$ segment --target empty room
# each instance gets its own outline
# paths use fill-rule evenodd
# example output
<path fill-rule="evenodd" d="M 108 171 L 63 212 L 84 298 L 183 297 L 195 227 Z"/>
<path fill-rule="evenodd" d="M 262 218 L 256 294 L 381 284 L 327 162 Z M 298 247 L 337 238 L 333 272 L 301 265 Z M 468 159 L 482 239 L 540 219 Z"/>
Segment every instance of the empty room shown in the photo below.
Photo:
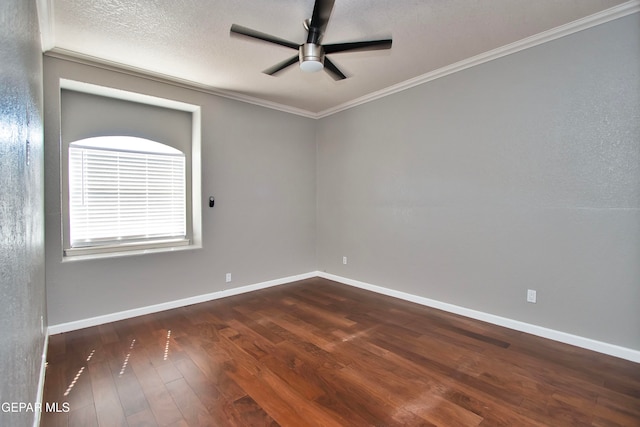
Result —
<path fill-rule="evenodd" d="M 640 426 L 640 0 L 397 0 L 180 1 L 6 0 L 1 3 L 0 128 L 1 269 L 0 426 Z"/>

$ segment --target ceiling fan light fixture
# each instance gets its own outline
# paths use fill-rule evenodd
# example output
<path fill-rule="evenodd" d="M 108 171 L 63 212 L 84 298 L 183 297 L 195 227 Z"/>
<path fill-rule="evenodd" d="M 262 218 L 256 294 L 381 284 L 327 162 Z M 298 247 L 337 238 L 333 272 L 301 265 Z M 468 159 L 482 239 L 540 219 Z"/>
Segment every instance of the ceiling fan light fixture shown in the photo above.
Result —
<path fill-rule="evenodd" d="M 300 66 L 301 70 L 305 72 L 316 72 L 322 70 L 324 67 L 324 52 L 322 46 L 316 44 L 310 43 L 306 43 L 300 46 L 299 54 Z"/>
<path fill-rule="evenodd" d="M 315 60 L 306 60 L 308 61 L 300 62 L 300 67 L 302 71 L 307 72 L 316 72 L 321 70 L 324 68 L 324 64 L 322 62 Z"/>

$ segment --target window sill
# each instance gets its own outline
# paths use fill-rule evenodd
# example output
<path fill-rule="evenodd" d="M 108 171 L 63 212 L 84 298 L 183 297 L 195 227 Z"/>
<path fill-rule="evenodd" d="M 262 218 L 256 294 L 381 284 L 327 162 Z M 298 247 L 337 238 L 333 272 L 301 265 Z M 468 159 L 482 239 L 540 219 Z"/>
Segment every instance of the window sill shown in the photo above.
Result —
<path fill-rule="evenodd" d="M 165 241 L 150 243 L 140 243 L 113 245 L 94 247 L 65 249 L 62 262 L 72 262 L 84 260 L 89 260 L 124 257 L 157 253 L 178 252 L 187 250 L 200 249 L 200 245 L 193 244 L 189 239 L 182 239 L 178 240 Z"/>

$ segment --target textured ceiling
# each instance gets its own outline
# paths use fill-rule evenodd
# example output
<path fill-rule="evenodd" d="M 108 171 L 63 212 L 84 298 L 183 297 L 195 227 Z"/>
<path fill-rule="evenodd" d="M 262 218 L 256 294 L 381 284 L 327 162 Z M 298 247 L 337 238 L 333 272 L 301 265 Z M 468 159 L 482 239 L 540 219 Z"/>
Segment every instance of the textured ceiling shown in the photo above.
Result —
<path fill-rule="evenodd" d="M 462 0 L 336 0 L 323 42 L 331 43 L 393 37 L 392 50 L 333 54 L 330 59 L 350 78 L 336 82 L 325 72 L 306 74 L 294 65 L 276 76 L 265 75 L 261 71 L 291 56 L 293 52 L 287 48 L 246 38 L 230 36 L 229 29 L 234 23 L 299 43 L 306 39 L 306 32 L 302 25 L 303 20 L 311 16 L 315 0 L 178 0 L 168 1 L 146 0 L 40 0 L 41 16 L 47 17 L 42 24 L 45 50 L 144 71 L 154 75 L 189 82 L 208 89 L 314 116 L 351 103 L 366 96 L 471 58 L 620 5 L 638 7 L 639 0 Z"/>

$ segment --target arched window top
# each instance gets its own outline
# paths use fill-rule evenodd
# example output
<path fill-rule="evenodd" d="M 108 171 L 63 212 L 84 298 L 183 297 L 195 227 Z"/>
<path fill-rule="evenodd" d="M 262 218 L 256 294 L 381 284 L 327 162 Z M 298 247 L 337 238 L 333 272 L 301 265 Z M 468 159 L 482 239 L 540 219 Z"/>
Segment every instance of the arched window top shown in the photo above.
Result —
<path fill-rule="evenodd" d="M 71 143 L 69 147 L 80 148 L 85 148 L 106 150 L 113 151 L 141 153 L 158 154 L 180 156 L 184 156 L 184 153 L 174 147 L 144 138 L 128 136 L 98 136 L 79 140 Z"/>

